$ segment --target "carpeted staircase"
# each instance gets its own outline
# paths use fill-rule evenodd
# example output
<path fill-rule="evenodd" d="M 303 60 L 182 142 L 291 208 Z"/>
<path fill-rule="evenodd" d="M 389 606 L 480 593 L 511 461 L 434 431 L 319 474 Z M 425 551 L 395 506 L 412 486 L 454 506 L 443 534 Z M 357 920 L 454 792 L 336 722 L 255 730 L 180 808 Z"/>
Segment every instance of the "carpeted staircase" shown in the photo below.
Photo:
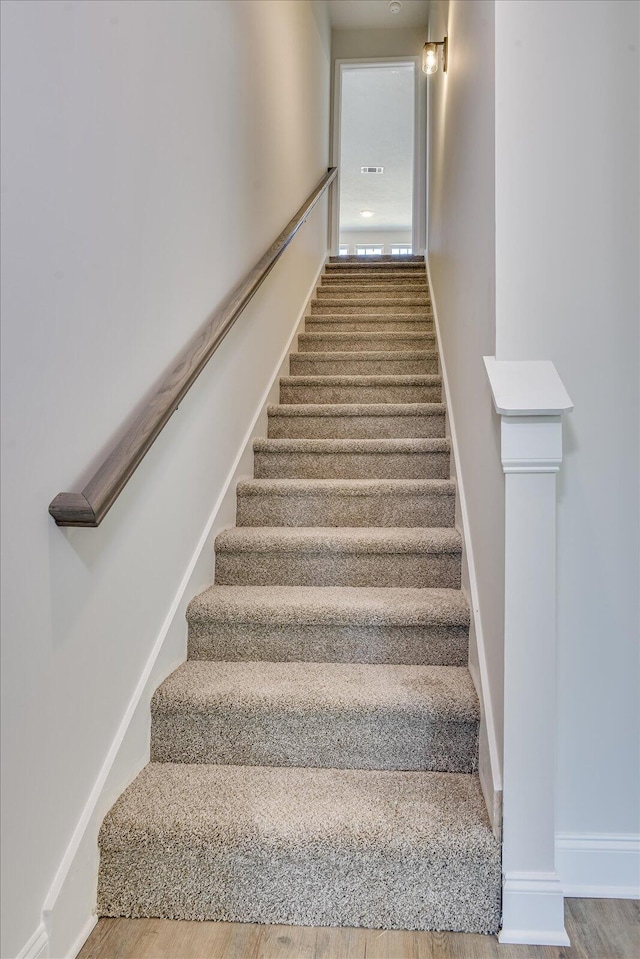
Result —
<path fill-rule="evenodd" d="M 454 525 L 455 496 L 429 294 L 422 257 L 330 258 L 280 390 L 280 404 L 269 408 L 268 438 L 255 441 L 255 477 L 237 484 L 237 525 L 216 539 L 215 584 L 191 602 L 188 612 L 190 658 L 159 687 L 152 702 L 151 761 L 111 810 L 102 827 L 98 906 L 100 915 L 495 932 L 500 923 L 500 849 L 492 834 L 477 777 L 479 703 L 467 668 L 469 612 L 460 589 L 462 540 Z"/>

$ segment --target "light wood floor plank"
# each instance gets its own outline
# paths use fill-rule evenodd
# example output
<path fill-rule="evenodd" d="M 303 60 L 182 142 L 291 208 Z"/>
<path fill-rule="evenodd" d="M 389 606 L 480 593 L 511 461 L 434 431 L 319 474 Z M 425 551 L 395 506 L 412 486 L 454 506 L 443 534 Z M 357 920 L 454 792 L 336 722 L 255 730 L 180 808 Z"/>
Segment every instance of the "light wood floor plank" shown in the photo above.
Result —
<path fill-rule="evenodd" d="M 566 921 L 572 944 L 570 948 L 499 945 L 495 937 L 460 934 L 284 926 L 263 926 L 252 924 L 154 920 L 102 919 L 98 923 L 77 959 L 640 959 L 640 902 L 629 900 L 591 900 L 567 900 Z"/>

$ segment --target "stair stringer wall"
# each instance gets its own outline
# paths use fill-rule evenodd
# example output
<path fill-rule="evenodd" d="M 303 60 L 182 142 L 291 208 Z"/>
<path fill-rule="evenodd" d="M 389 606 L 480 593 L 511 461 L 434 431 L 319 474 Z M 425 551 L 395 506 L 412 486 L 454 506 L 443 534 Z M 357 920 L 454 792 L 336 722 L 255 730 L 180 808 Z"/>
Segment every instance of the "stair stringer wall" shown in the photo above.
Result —
<path fill-rule="evenodd" d="M 235 460 L 227 476 L 187 567 L 102 767 L 71 838 L 43 906 L 43 924 L 37 931 L 45 945 L 37 954 L 40 959 L 72 958 L 79 952 L 97 921 L 95 904 L 99 861 L 98 833 L 104 817 L 115 801 L 149 761 L 151 698 L 157 688 L 186 658 L 186 608 L 192 597 L 213 581 L 215 537 L 224 529 L 234 526 L 236 518 L 236 485 L 239 480 L 253 475 L 253 439 L 267 435 L 267 407 L 278 402 L 280 378 L 289 373 L 289 355 L 297 350 L 297 335 L 304 330 L 304 322 L 326 261 L 323 256 L 277 363 L 270 376 L 267 387 L 256 409 L 255 416 L 241 443 Z"/>
<path fill-rule="evenodd" d="M 469 648 L 469 668 L 481 705 L 481 719 L 479 735 L 479 777 L 490 821 L 496 838 L 501 840 L 502 828 L 502 774 L 499 762 L 499 753 L 492 705 L 490 696 L 479 595 L 465 494 L 464 481 L 459 465 L 460 460 L 445 361 L 439 324 L 436 297 L 430 274 L 428 260 L 426 260 L 427 281 L 430 290 L 440 369 L 443 385 L 443 398 L 446 408 L 446 434 L 451 442 L 451 476 L 456 482 L 456 526 L 461 534 L 463 543 L 462 564 L 462 589 L 468 602 L 470 611 Z"/>

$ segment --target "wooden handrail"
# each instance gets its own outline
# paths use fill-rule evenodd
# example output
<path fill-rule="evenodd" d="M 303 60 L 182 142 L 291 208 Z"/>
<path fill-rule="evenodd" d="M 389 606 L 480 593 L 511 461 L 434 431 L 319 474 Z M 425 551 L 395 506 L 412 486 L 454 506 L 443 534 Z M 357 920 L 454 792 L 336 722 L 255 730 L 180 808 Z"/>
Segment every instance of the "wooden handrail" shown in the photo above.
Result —
<path fill-rule="evenodd" d="M 180 355 L 176 365 L 163 381 L 157 391 L 96 471 L 81 492 L 60 492 L 49 505 L 49 512 L 59 526 L 98 527 L 153 443 L 224 338 L 273 268 L 320 198 L 336 176 L 337 167 L 329 169 L 275 241 L 252 269 L 219 306 L 201 330 Z"/>

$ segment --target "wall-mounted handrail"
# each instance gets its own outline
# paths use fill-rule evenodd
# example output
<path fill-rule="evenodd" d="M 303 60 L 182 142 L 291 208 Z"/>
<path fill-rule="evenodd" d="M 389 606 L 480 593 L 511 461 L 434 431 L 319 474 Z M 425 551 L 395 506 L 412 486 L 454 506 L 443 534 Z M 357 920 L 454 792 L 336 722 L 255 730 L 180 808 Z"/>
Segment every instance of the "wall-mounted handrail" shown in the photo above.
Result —
<path fill-rule="evenodd" d="M 151 446 L 231 328 L 257 291 L 325 191 L 335 178 L 338 169 L 332 166 L 320 181 L 274 242 L 251 270 L 238 284 L 215 311 L 202 329 L 181 353 L 175 366 L 123 436 L 101 464 L 81 492 L 64 492 L 57 495 L 49 506 L 49 512 L 59 526 L 98 527 Z"/>

